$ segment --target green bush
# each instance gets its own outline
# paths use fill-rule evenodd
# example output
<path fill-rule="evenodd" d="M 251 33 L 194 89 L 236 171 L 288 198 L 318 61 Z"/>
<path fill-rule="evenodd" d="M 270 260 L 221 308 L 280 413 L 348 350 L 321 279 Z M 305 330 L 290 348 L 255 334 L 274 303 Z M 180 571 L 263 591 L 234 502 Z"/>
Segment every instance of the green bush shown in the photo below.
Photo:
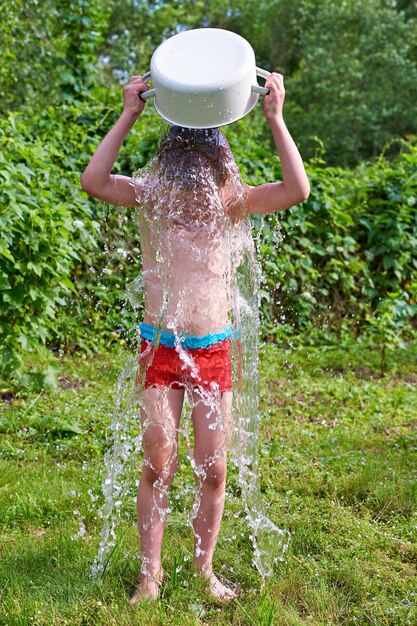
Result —
<path fill-rule="evenodd" d="M 77 154 L 81 153 L 85 137 L 81 132 L 68 143 L 62 118 L 56 111 L 50 111 L 48 117 L 28 120 L 16 114 L 0 121 L 0 176 L 4 182 L 0 188 L 0 290 L 1 296 L 0 329 L 1 343 L 0 370 L 5 375 L 16 376 L 22 366 L 22 356 L 37 349 L 48 341 L 55 329 L 57 309 L 67 305 L 70 293 L 77 293 L 71 278 L 71 272 L 75 263 L 93 249 L 98 225 L 94 218 L 92 205 L 79 193 L 79 174 L 74 166 Z M 70 119 L 71 109 L 65 113 Z"/>
<path fill-rule="evenodd" d="M 121 324 L 126 272 L 121 271 L 120 245 L 123 241 L 122 259 L 133 277 L 140 269 L 136 225 L 127 212 L 95 201 L 81 191 L 80 176 L 103 135 L 115 121 L 117 114 L 112 106 L 112 94 L 106 92 L 107 104 L 93 104 L 101 101 L 96 95 L 82 103 L 64 104 L 58 109 L 53 107 L 37 115 L 11 114 L 0 121 L 0 177 L 3 183 L 0 188 L 0 374 L 6 383 L 16 383 L 23 375 L 23 356 L 32 356 L 31 375 L 37 382 L 45 366 L 44 360 L 37 366 L 41 353 L 46 354 L 45 347 L 73 348 L 77 345 L 93 348 Z M 145 164 L 157 141 L 159 122 L 155 120 L 153 136 L 145 123 L 131 134 L 129 152 L 122 153 L 118 167 L 131 171 Z M 117 106 L 120 107 L 120 93 L 117 89 Z"/>
<path fill-rule="evenodd" d="M 0 189 L 0 295 L 1 299 L 0 328 L 1 351 L 0 374 L 17 380 L 22 373 L 23 355 L 38 353 L 42 346 L 67 349 L 78 345 L 90 349 L 128 338 L 130 330 L 121 336 L 120 329 L 135 329 L 137 314 L 124 304 L 126 287 L 140 272 L 139 236 L 134 210 L 106 206 L 88 197 L 80 190 L 79 177 L 103 135 L 115 120 L 120 106 L 120 94 L 107 94 L 107 104 L 66 105 L 29 118 L 16 114 L 0 121 L 0 153 L 2 185 Z M 261 228 L 260 249 L 264 278 L 261 309 L 263 334 L 270 340 L 294 339 L 301 333 L 304 342 L 339 340 L 344 334 L 368 336 L 379 343 L 381 351 L 392 346 L 395 338 L 405 338 L 416 316 L 417 220 L 415 205 L 417 194 L 417 144 L 410 140 L 392 160 L 387 155 L 351 170 L 325 167 L 318 157 L 307 166 L 312 190 L 309 199 L 301 205 L 262 220 L 254 216 L 254 230 Z M 266 124 L 260 111 L 225 130 L 245 179 L 252 185 L 281 178 L 279 161 L 262 142 Z M 156 147 L 160 124 L 152 108 L 147 106 L 145 116 L 132 130 L 118 161 L 117 170 L 128 175 L 145 164 Z"/>
<path fill-rule="evenodd" d="M 417 143 L 406 144 L 400 155 L 391 160 L 383 156 L 374 162 L 363 164 L 352 170 L 313 166 L 308 168 L 312 191 L 307 201 L 281 215 L 271 216 L 267 222 L 267 236 L 262 247 L 267 294 L 263 309 L 265 331 L 274 336 L 282 333 L 283 327 L 279 322 L 304 333 L 339 335 L 346 329 L 357 335 L 367 327 L 369 316 L 377 311 L 385 299 L 392 300 L 394 293 L 398 301 L 404 301 L 402 318 L 411 321 L 416 316 L 417 266 L 417 214 L 416 209 L 417 187 Z M 283 240 L 277 250 L 272 234 L 280 224 Z"/>

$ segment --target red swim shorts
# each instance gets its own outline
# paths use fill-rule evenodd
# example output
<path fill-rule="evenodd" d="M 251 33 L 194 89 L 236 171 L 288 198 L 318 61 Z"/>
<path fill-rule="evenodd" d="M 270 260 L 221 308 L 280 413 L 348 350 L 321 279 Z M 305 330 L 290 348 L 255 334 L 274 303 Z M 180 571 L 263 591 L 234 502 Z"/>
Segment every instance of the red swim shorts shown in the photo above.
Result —
<path fill-rule="evenodd" d="M 227 339 L 205 348 L 185 349 L 181 356 L 177 349 L 160 344 L 156 349 L 152 342 L 142 338 L 141 345 L 141 353 L 138 359 L 140 372 L 145 374 L 144 384 L 145 388 L 152 386 L 170 386 L 175 389 L 179 389 L 185 386 L 200 387 L 209 391 L 218 389 L 222 392 L 232 390 L 231 340 Z"/>

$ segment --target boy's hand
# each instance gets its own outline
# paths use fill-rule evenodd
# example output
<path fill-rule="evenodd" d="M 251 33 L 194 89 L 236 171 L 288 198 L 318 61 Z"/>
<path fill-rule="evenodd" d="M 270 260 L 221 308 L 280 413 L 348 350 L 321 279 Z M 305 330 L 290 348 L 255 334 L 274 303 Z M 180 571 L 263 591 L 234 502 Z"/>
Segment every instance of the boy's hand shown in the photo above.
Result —
<path fill-rule="evenodd" d="M 274 119 L 278 120 L 283 118 L 283 108 L 285 96 L 285 90 L 283 82 L 283 75 L 276 73 L 272 73 L 267 80 L 264 87 L 269 88 L 270 93 L 263 98 L 263 107 L 264 113 L 268 122 Z"/>
<path fill-rule="evenodd" d="M 124 111 L 136 119 L 142 112 L 145 106 L 145 101 L 140 98 L 140 94 L 148 90 L 150 87 L 146 84 L 141 76 L 132 76 L 128 85 L 123 88 L 124 108 Z"/>

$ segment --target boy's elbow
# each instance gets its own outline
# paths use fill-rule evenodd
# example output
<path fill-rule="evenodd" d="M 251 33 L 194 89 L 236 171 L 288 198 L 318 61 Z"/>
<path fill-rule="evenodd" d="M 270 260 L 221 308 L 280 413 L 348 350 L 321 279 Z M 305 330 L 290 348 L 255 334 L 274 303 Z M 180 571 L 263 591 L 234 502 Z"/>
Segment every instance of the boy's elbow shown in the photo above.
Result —
<path fill-rule="evenodd" d="M 92 181 L 91 179 L 85 171 L 81 176 L 80 181 L 81 186 L 82 190 L 91 195 L 93 195 L 93 186 Z"/>
<path fill-rule="evenodd" d="M 287 197 L 288 207 L 294 206 L 303 202 L 309 197 L 310 193 L 310 185 L 308 180 L 298 181 L 298 182 L 289 188 L 287 188 Z"/>
<path fill-rule="evenodd" d="M 83 190 L 83 191 L 87 191 L 88 181 L 87 183 L 87 178 L 84 171 L 80 178 L 80 185 Z"/>
<path fill-rule="evenodd" d="M 87 191 L 88 185 L 88 176 L 85 175 L 85 172 L 82 172 L 80 180 L 81 188 L 83 191 Z"/>
<path fill-rule="evenodd" d="M 310 186 L 307 180 L 307 183 L 304 185 L 303 186 L 300 191 L 300 198 L 299 202 L 303 202 L 308 199 L 308 198 L 310 194 Z"/>
<path fill-rule="evenodd" d="M 310 185 L 308 180 L 306 179 L 305 181 L 301 182 L 302 183 L 297 186 L 298 187 L 296 192 L 294 195 L 294 204 L 298 204 L 307 200 L 310 194 Z"/>

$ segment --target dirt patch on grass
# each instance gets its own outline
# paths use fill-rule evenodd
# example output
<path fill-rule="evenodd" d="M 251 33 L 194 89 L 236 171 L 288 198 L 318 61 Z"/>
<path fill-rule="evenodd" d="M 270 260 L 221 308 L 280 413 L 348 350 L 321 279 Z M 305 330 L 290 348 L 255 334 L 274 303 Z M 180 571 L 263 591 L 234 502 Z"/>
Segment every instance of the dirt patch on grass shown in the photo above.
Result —
<path fill-rule="evenodd" d="M 0 393 L 0 402 L 3 402 L 8 404 L 12 404 L 13 401 L 17 399 L 17 395 L 15 394 L 10 390 L 5 390 L 1 392 Z"/>
<path fill-rule="evenodd" d="M 384 377 L 381 373 L 377 372 L 374 370 L 359 365 L 355 367 L 353 371 L 357 379 L 380 379 Z"/>
<path fill-rule="evenodd" d="M 303 405 L 311 406 L 321 401 L 323 393 L 319 391 L 314 391 L 306 395 L 300 394 L 288 395 L 289 387 L 286 381 L 267 381 L 267 388 L 270 393 L 266 397 L 266 402 L 267 406 L 273 406 L 281 408 L 290 406 Z"/>
<path fill-rule="evenodd" d="M 413 376 L 404 376 L 400 378 L 403 380 L 403 381 L 408 383 L 411 384 L 417 385 L 417 377 Z"/>
<path fill-rule="evenodd" d="M 58 377 L 58 383 L 61 388 L 66 390 L 69 389 L 73 389 L 78 390 L 82 388 L 86 385 L 86 381 L 84 380 L 73 380 L 68 377 L 64 375 L 62 375 Z"/>
<path fill-rule="evenodd" d="M 286 380 L 268 380 L 267 383 L 268 388 L 272 390 L 280 389 L 284 387 L 286 388 L 288 387 L 290 383 Z"/>
<path fill-rule="evenodd" d="M 307 397 L 303 395 L 298 395 L 297 394 L 296 399 L 299 404 L 308 403 L 309 405 L 313 405 L 320 401 L 323 395 L 323 393 L 318 391 L 313 391 L 315 392 L 310 393 Z"/>
<path fill-rule="evenodd" d="M 341 367 L 335 367 L 328 369 L 329 373 L 333 376 L 343 376 L 345 373 L 345 369 Z"/>
<path fill-rule="evenodd" d="M 390 387 L 397 387 L 401 386 L 405 384 L 413 386 L 417 386 L 417 377 L 413 376 L 398 374 L 397 373 L 395 378 L 390 380 L 388 384 L 389 384 Z"/>
<path fill-rule="evenodd" d="M 401 556 L 401 560 L 406 563 L 413 564 L 417 564 L 417 547 L 410 543 L 401 541 L 397 541 L 395 546 L 393 546 L 391 550 L 395 556 L 396 551 Z"/>
<path fill-rule="evenodd" d="M 293 405 L 295 402 L 293 398 L 288 396 L 284 391 L 288 391 L 289 386 L 288 381 L 280 380 L 269 380 L 266 385 L 269 393 L 266 397 L 266 402 L 267 406 L 273 406 L 281 408 L 288 406 Z"/>

